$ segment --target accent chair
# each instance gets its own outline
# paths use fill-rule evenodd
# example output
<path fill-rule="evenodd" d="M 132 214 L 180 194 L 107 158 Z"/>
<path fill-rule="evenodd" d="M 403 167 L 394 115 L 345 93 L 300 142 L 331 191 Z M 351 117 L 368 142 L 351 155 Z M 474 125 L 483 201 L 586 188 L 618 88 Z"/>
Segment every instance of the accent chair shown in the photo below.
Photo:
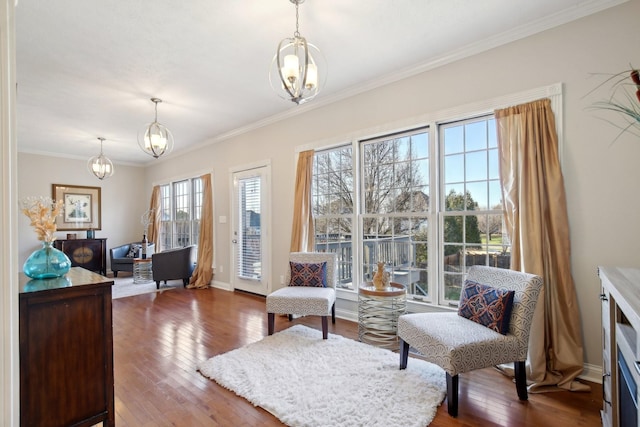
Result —
<path fill-rule="evenodd" d="M 157 290 L 160 288 L 160 283 L 162 280 L 166 284 L 168 280 L 182 279 L 185 288 L 188 284 L 191 276 L 195 267 L 196 260 L 195 257 L 195 245 L 192 245 L 184 247 L 169 249 L 158 253 L 154 253 L 152 257 L 152 271 L 153 279 L 156 283 Z"/>
<path fill-rule="evenodd" d="M 290 322 L 294 315 L 308 316 L 306 315 L 321 316 L 322 320 L 322 328 L 323 340 L 328 338 L 328 318 L 330 314 L 334 325 L 335 323 L 335 306 L 336 294 L 335 289 L 338 279 L 337 258 L 335 253 L 313 252 L 295 252 L 290 254 L 285 284 L 288 285 L 269 294 L 266 299 L 266 307 L 268 322 L 268 335 L 274 334 L 275 314 L 288 314 Z"/>
<path fill-rule="evenodd" d="M 527 356 L 530 327 L 538 298 L 543 282 L 540 276 L 510 270 L 484 266 L 472 266 L 469 270 L 461 295 L 459 312 L 416 313 L 401 315 L 398 320 L 398 334 L 400 341 L 400 369 L 406 369 L 410 346 L 422 354 L 426 360 L 443 368 L 446 373 L 448 412 L 453 417 L 458 416 L 458 374 L 507 363 L 514 362 L 516 388 L 519 400 L 528 400 L 525 363 Z M 491 328 L 494 324 L 488 325 L 487 319 L 496 319 L 495 298 L 498 294 L 509 295 L 513 304 L 497 304 L 511 307 L 504 334 Z M 464 306 L 476 311 L 472 320 L 465 316 Z M 488 301 L 493 304 L 483 308 L 483 301 Z M 485 292 L 477 292 L 480 288 Z"/>

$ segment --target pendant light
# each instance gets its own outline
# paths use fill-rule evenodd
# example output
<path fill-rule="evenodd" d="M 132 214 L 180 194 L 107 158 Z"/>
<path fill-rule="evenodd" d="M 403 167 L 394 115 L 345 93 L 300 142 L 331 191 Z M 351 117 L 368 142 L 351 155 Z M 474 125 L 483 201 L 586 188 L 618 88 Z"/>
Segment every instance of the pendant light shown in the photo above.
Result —
<path fill-rule="evenodd" d="M 272 61 L 269 77 L 271 86 L 276 93 L 283 98 L 299 104 L 303 103 L 312 99 L 317 95 L 326 81 L 327 67 L 322 54 L 316 46 L 308 42 L 299 34 L 299 14 L 298 7 L 305 0 L 289 0 L 296 6 L 296 29 L 292 38 L 286 38 L 280 41 Z"/>
<path fill-rule="evenodd" d="M 166 127 L 158 122 L 157 117 L 157 111 L 158 103 L 162 103 L 162 100 L 158 98 L 151 98 L 151 100 L 155 105 L 155 116 L 154 121 L 146 126 L 138 135 L 138 143 L 141 149 L 146 153 L 156 158 L 158 158 L 164 154 L 170 153 L 173 149 L 174 141 L 172 134 Z"/>
<path fill-rule="evenodd" d="M 88 170 L 96 177 L 101 180 L 111 177 L 114 173 L 114 169 L 112 161 L 106 157 L 103 153 L 103 143 L 106 139 L 99 136 L 98 140 L 100 140 L 100 154 L 89 159 L 87 166 Z"/>

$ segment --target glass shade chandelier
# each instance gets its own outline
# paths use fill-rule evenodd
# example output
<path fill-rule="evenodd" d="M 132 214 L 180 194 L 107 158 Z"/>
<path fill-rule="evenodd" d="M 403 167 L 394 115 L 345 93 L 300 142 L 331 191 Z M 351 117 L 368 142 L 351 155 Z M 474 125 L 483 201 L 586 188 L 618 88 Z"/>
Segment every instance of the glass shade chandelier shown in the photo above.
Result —
<path fill-rule="evenodd" d="M 99 136 L 98 140 L 100 140 L 100 154 L 89 159 L 87 166 L 88 170 L 96 177 L 101 180 L 111 177 L 114 173 L 114 169 L 112 161 L 106 157 L 103 153 L 103 143 L 106 139 Z"/>
<path fill-rule="evenodd" d="M 269 76 L 271 86 L 276 93 L 283 98 L 299 104 L 303 103 L 312 99 L 317 95 L 326 80 L 327 68 L 321 51 L 314 45 L 308 42 L 299 34 L 299 16 L 298 7 L 305 0 L 289 0 L 296 6 L 296 29 L 292 38 L 286 38 L 280 41 L 275 55 L 272 61 Z"/>
<path fill-rule="evenodd" d="M 156 158 L 158 158 L 164 154 L 170 153 L 173 149 L 174 141 L 172 134 L 166 127 L 158 122 L 157 117 L 157 105 L 163 101 L 158 98 L 151 98 L 151 100 L 155 105 L 155 116 L 154 121 L 146 126 L 138 135 L 138 143 L 141 149 L 146 153 Z"/>

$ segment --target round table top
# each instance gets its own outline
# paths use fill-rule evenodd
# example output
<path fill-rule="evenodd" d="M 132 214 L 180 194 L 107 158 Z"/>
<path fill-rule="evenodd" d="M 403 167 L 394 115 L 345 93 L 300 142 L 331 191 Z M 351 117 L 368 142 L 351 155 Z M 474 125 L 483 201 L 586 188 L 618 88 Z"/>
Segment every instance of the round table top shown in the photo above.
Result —
<path fill-rule="evenodd" d="M 382 289 L 376 289 L 372 282 L 365 282 L 360 285 L 359 289 L 359 293 L 365 295 L 372 296 L 391 297 L 396 296 L 400 296 L 406 294 L 406 287 L 401 284 L 393 282 L 390 283 L 389 286 Z"/>
<path fill-rule="evenodd" d="M 153 260 L 149 257 L 145 259 L 141 258 L 134 258 L 133 261 L 135 263 L 145 263 L 150 262 Z"/>

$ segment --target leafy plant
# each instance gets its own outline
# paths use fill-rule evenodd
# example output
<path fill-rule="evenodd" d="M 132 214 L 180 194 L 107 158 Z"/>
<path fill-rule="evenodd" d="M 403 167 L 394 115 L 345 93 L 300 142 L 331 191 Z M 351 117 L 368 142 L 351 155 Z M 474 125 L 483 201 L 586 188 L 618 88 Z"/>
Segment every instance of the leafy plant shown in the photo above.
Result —
<path fill-rule="evenodd" d="M 594 91 L 603 86 L 610 85 L 610 94 L 608 99 L 594 103 L 591 107 L 595 109 L 610 111 L 614 113 L 620 118 L 620 114 L 624 120 L 624 124 L 620 124 L 612 120 L 606 120 L 622 130 L 614 140 L 614 141 L 625 132 L 630 132 L 636 135 L 640 136 L 640 73 L 638 69 L 631 68 L 611 76 L 598 86 Z"/>

